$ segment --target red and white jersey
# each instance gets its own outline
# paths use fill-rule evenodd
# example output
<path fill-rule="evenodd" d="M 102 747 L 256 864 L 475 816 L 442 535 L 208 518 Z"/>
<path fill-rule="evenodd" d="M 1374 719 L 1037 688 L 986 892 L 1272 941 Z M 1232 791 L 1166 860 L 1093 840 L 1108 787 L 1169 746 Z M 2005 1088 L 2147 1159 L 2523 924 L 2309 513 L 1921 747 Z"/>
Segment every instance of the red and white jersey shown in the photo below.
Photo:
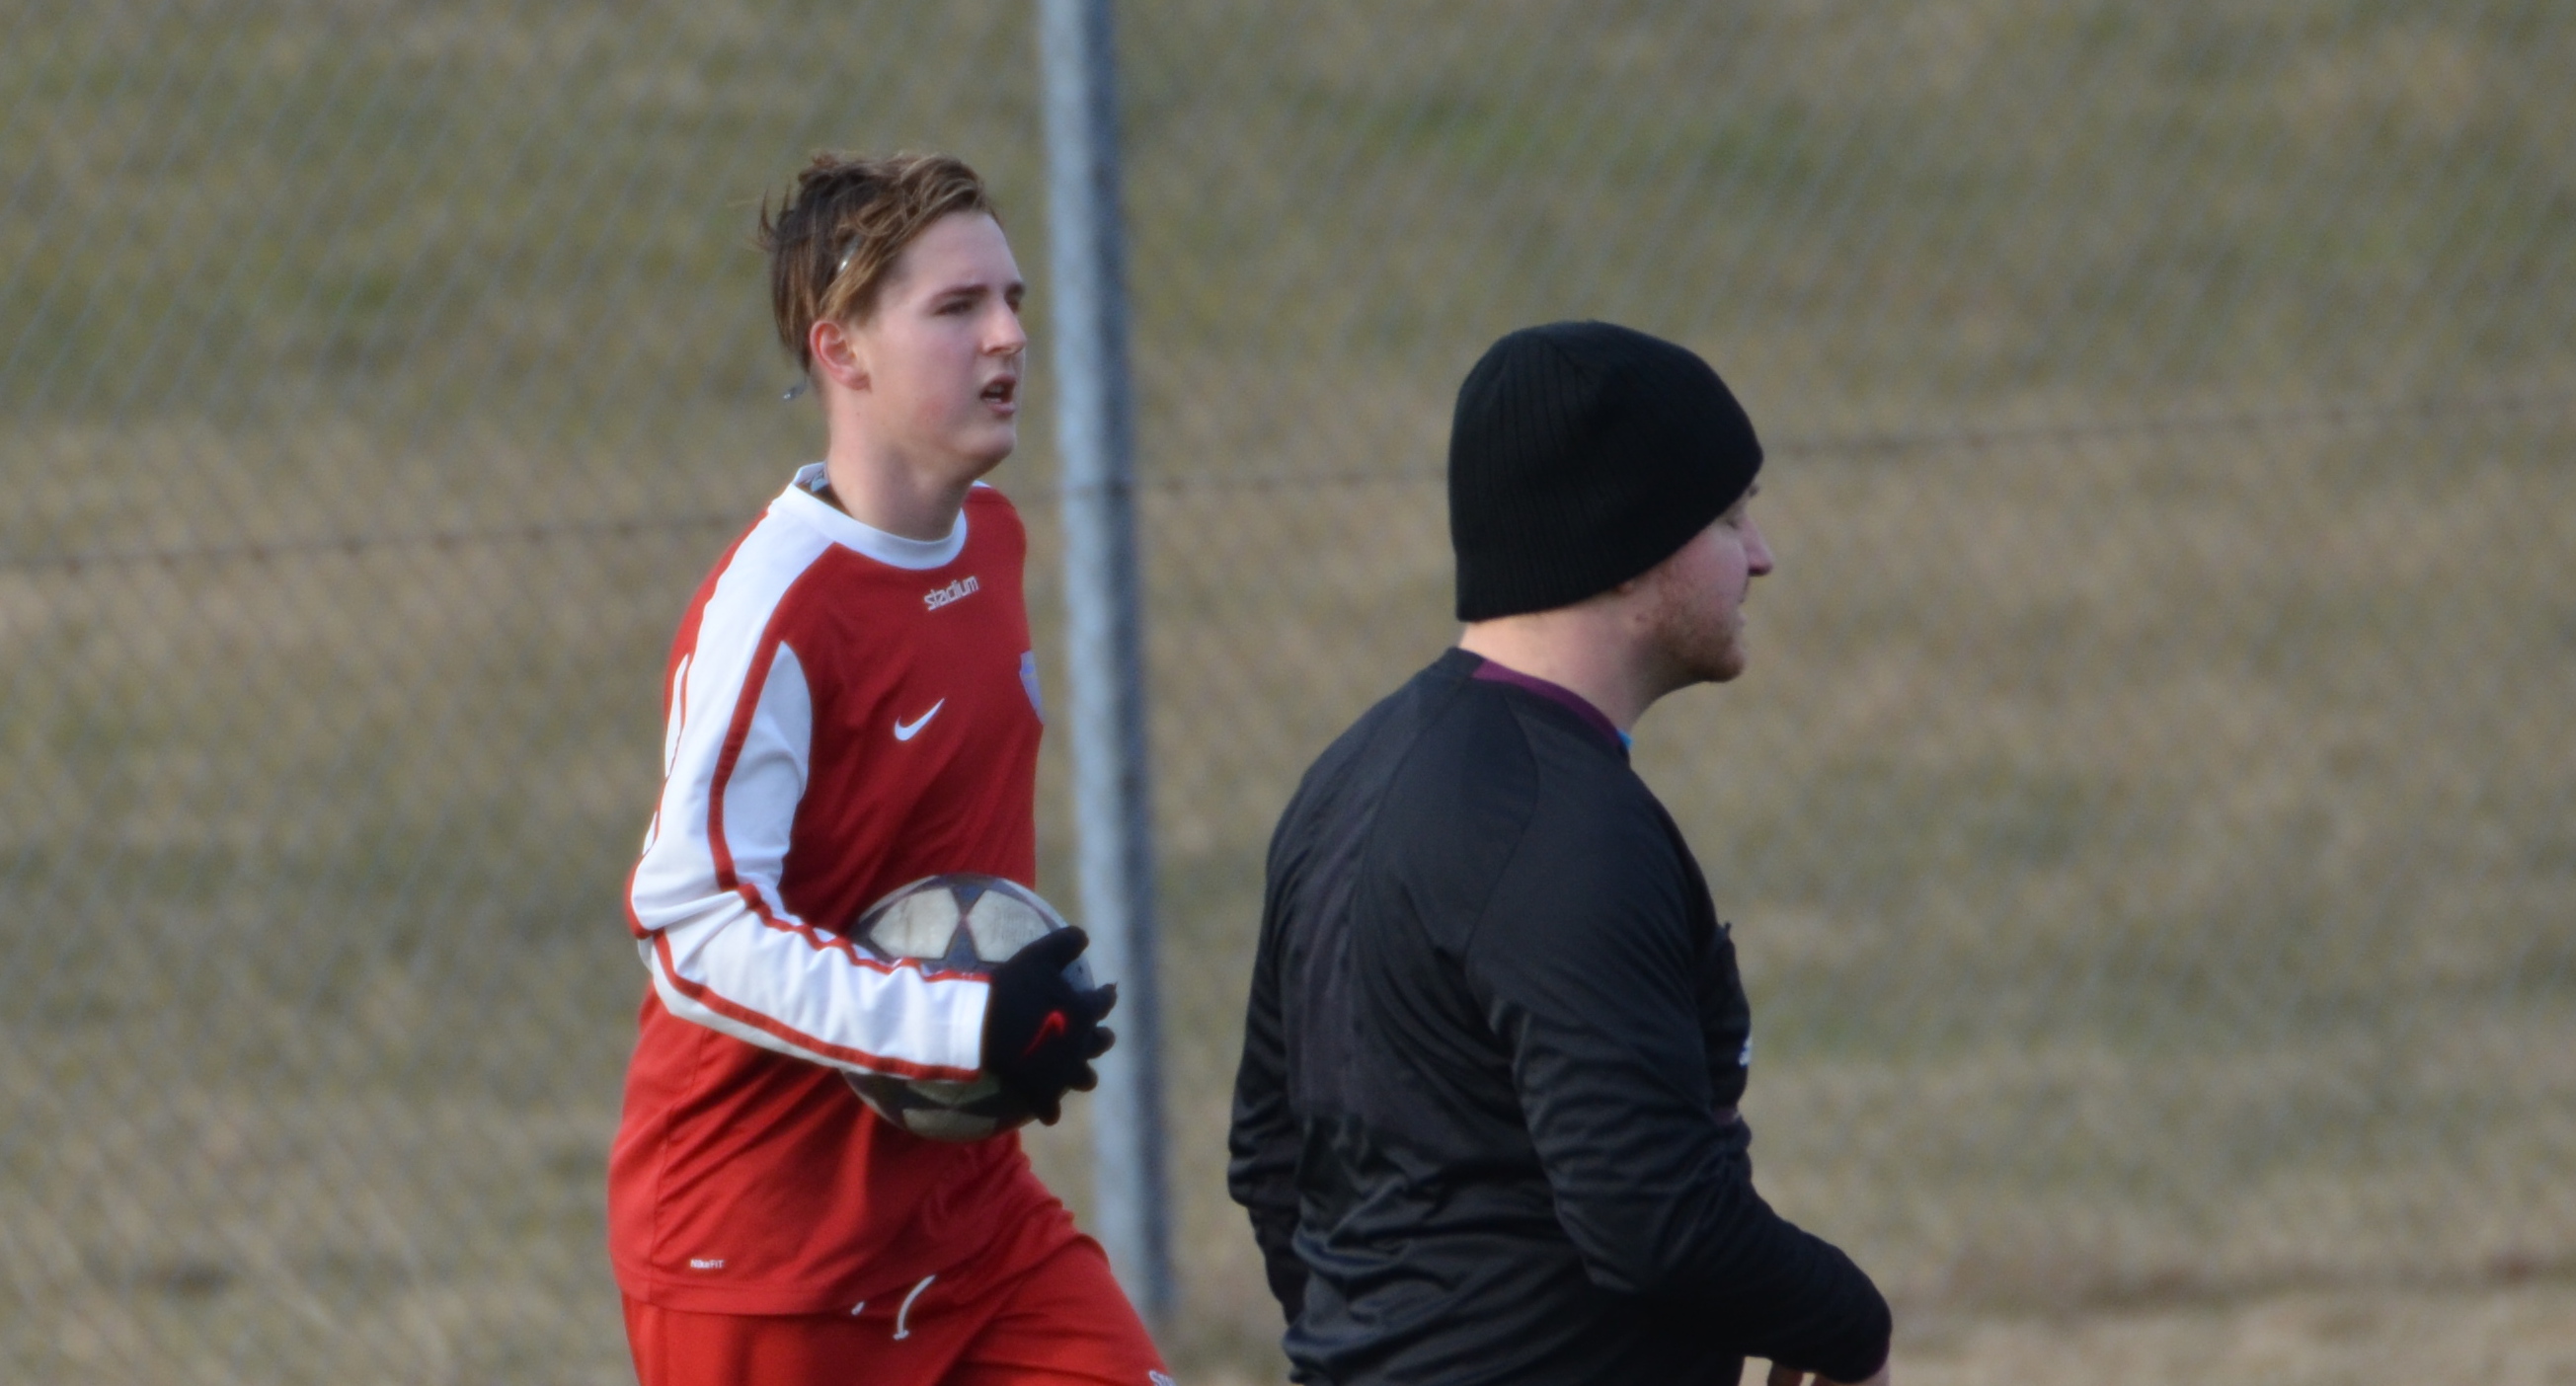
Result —
<path fill-rule="evenodd" d="M 931 873 L 982 872 L 1034 884 L 1034 771 L 1042 724 L 1021 578 L 1027 540 L 1016 512 L 997 490 L 977 485 L 945 540 L 913 541 L 865 526 L 816 495 L 821 465 L 807 467 L 701 584 L 675 640 L 666 681 L 665 784 L 628 892 L 628 917 L 651 977 L 610 1169 L 610 1248 L 622 1289 L 639 1300 L 690 1311 L 752 1314 L 839 1311 L 960 1263 L 1005 1228 L 1057 1206 L 1029 1169 L 1015 1135 L 967 1144 L 926 1142 L 875 1117 L 840 1077 L 843 1069 L 962 1080 L 977 1073 L 988 988 L 982 980 L 872 960 L 837 932 L 887 891 Z"/>

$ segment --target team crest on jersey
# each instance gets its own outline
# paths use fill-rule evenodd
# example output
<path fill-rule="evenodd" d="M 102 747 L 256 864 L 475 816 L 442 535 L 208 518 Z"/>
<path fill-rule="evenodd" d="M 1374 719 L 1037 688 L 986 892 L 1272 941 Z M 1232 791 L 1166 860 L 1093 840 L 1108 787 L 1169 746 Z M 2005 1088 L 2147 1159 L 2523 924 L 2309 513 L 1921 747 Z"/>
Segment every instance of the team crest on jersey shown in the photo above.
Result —
<path fill-rule="evenodd" d="M 979 591 L 979 583 L 975 576 L 967 575 L 943 587 L 926 593 L 923 599 L 927 610 L 934 611 Z"/>
<path fill-rule="evenodd" d="M 1024 651 L 1020 660 L 1019 673 L 1020 681 L 1034 711 L 1042 723 L 1045 719 L 1038 669 L 1033 651 Z"/>

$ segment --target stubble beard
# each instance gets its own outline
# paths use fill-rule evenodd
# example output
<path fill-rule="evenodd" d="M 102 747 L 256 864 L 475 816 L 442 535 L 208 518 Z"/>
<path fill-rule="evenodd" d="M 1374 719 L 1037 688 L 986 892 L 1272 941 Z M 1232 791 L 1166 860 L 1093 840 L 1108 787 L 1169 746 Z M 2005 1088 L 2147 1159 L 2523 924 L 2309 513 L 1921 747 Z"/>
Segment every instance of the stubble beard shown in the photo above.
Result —
<path fill-rule="evenodd" d="M 1726 683 L 1735 680 L 1745 672 L 1748 662 L 1743 636 L 1743 626 L 1740 614 L 1730 612 L 1725 618 L 1704 623 L 1693 643 L 1689 668 L 1695 683 Z"/>
<path fill-rule="evenodd" d="M 1741 676 L 1747 666 L 1741 601 L 1723 610 L 1710 610 L 1712 603 L 1671 581 L 1663 585 L 1656 624 L 1669 686 L 1675 689 L 1705 683 L 1727 683 Z"/>

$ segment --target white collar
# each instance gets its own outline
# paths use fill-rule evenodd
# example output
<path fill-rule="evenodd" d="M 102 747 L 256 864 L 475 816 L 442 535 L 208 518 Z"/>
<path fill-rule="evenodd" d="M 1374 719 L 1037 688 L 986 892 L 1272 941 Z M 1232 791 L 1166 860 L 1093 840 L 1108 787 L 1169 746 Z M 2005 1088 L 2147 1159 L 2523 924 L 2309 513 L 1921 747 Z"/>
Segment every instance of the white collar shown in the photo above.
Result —
<path fill-rule="evenodd" d="M 861 522 L 822 498 L 818 492 L 825 484 L 825 464 L 817 462 L 802 466 L 772 508 L 795 516 L 834 542 L 884 564 L 905 570 L 931 570 L 953 563 L 963 550 L 968 534 L 968 520 L 962 507 L 948 535 L 936 540 L 919 540 L 891 533 Z"/>

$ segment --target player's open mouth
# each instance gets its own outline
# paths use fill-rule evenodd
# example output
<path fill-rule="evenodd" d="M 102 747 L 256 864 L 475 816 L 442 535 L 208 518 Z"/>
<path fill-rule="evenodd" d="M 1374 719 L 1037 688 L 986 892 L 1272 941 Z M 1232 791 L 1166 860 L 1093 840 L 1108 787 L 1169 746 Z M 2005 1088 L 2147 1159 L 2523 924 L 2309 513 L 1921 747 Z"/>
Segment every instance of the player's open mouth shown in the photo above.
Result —
<path fill-rule="evenodd" d="M 989 384 L 981 393 L 981 398 L 988 403 L 1007 410 L 1015 408 L 1017 377 L 1004 376 Z"/>

